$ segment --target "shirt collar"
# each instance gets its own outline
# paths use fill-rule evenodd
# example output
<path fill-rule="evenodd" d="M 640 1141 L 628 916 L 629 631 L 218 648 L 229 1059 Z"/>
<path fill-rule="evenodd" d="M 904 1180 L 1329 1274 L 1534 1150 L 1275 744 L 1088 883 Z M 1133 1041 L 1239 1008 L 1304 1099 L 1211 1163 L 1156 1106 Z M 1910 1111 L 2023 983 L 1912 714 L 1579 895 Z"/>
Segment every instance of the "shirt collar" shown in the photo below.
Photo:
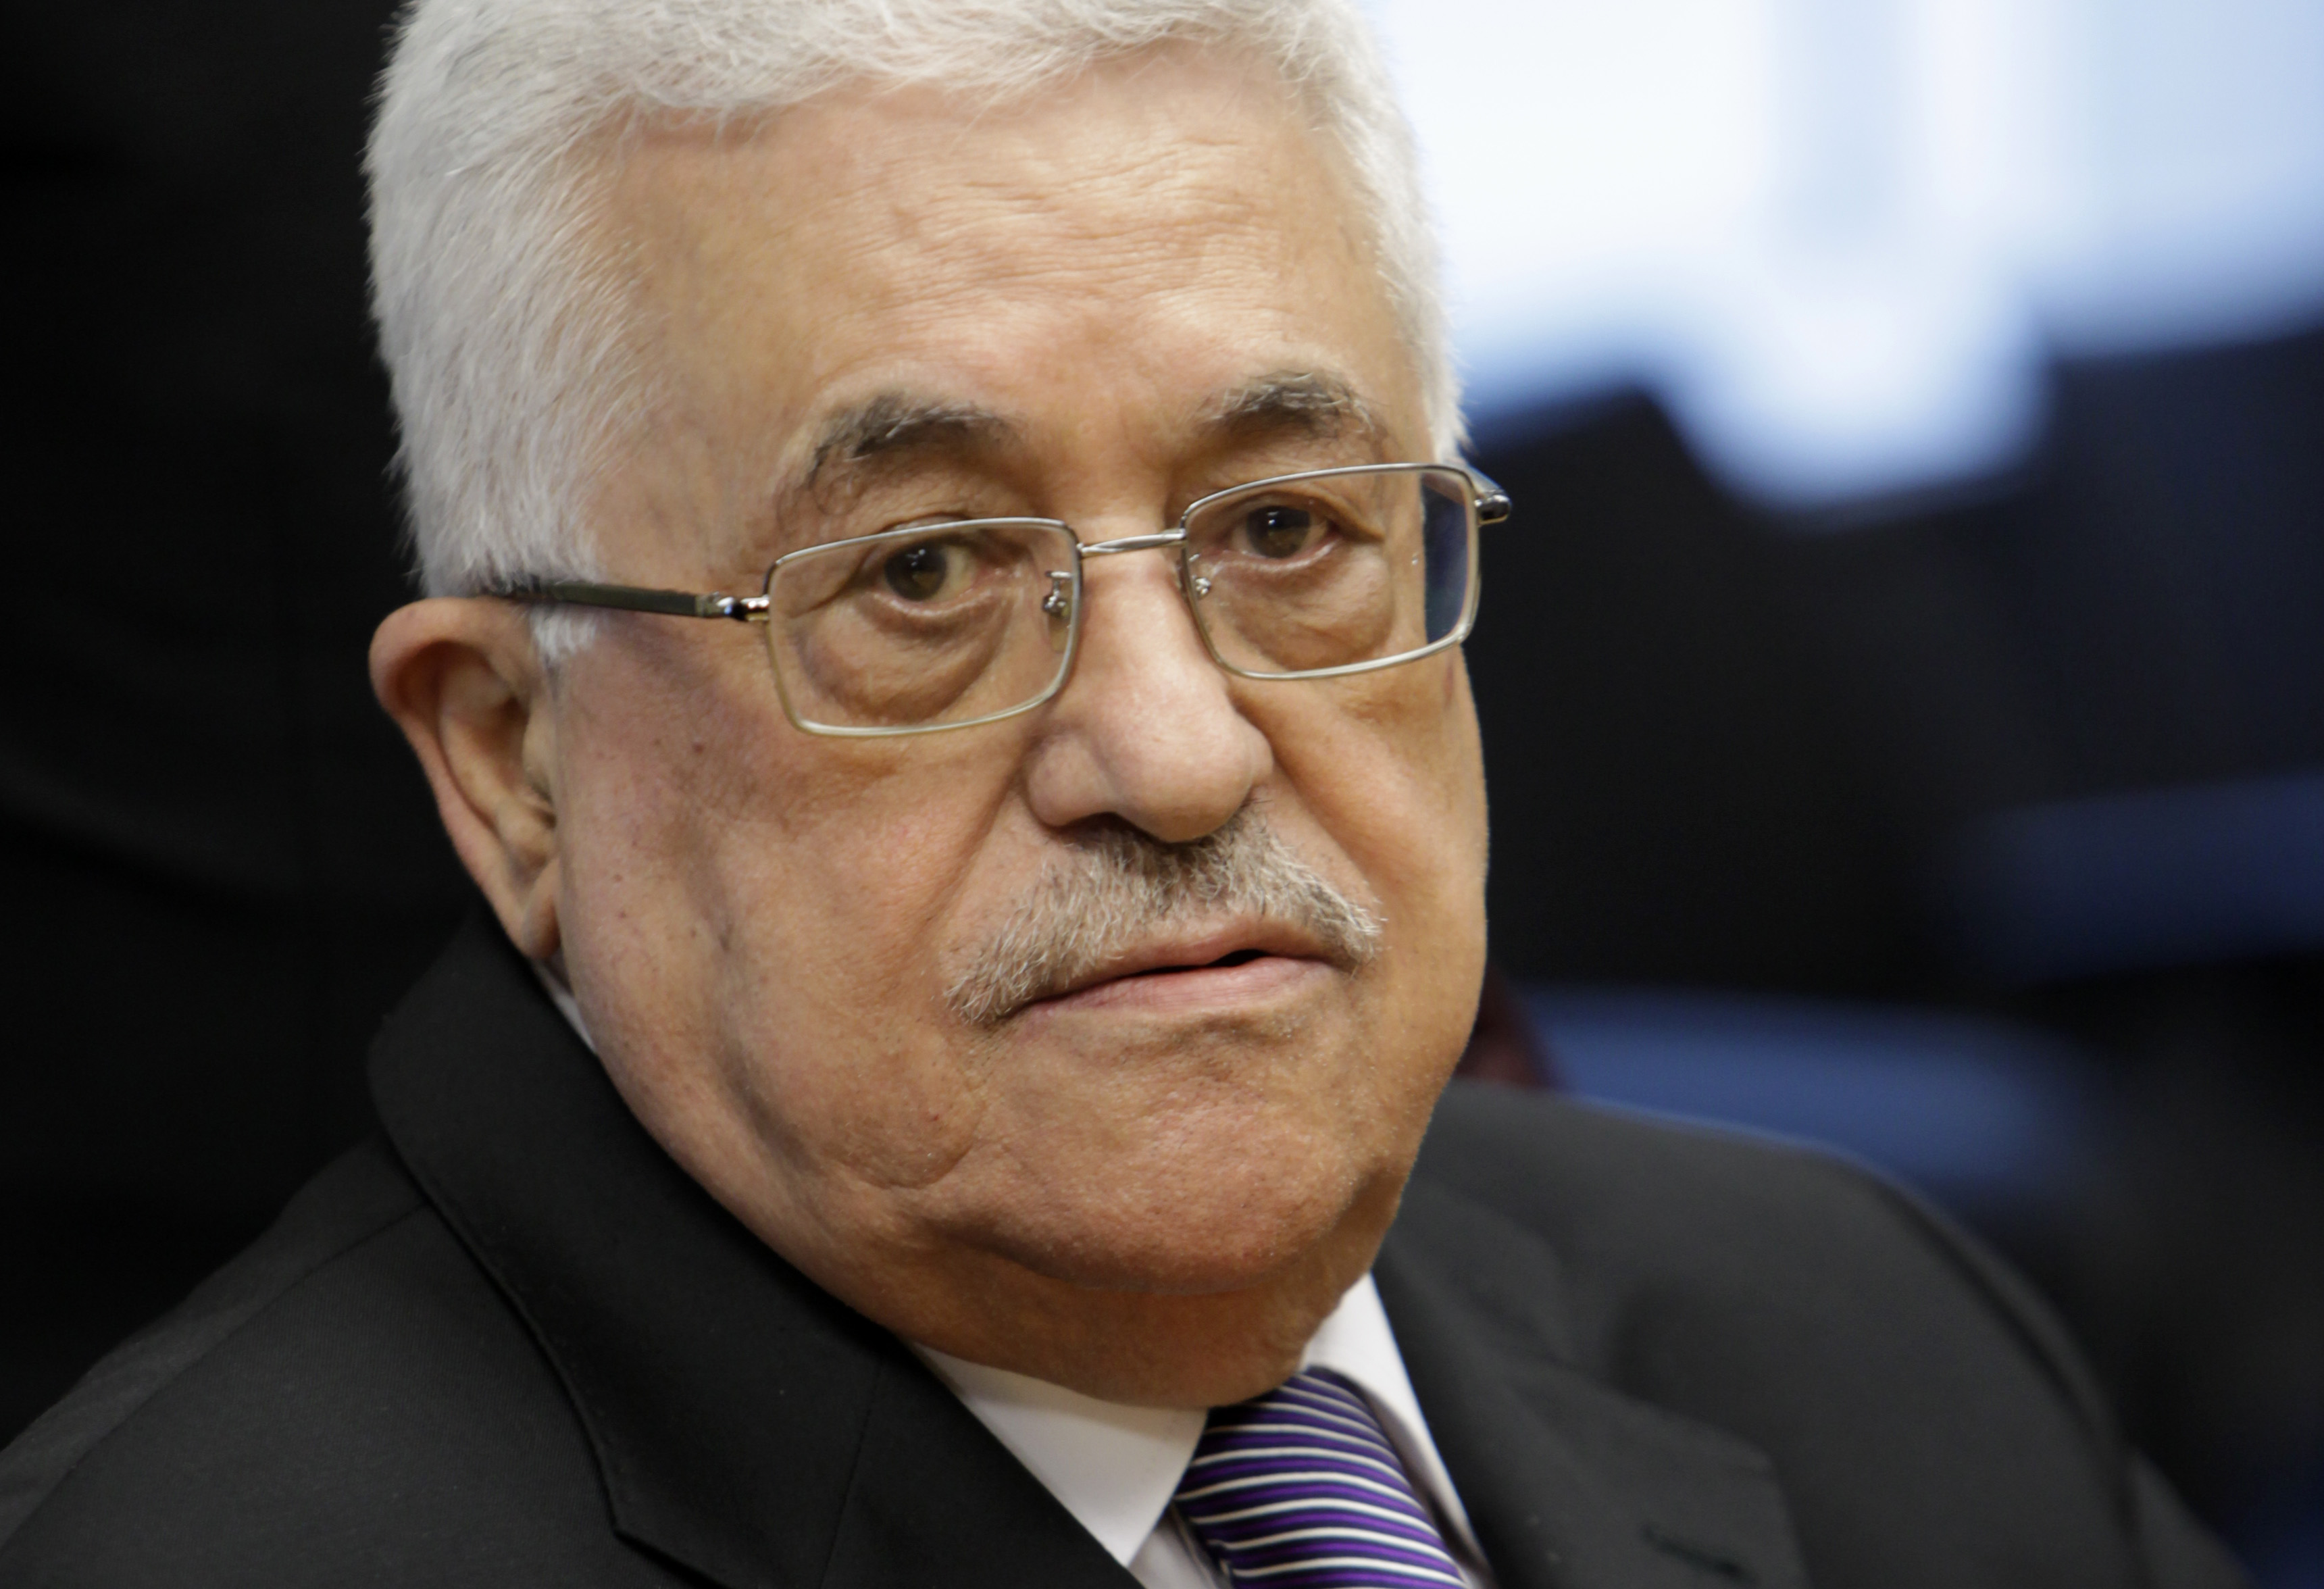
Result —
<path fill-rule="evenodd" d="M 1106 1402 L 1030 1376 L 967 1362 L 913 1343 L 913 1349 L 966 1407 L 1120 1564 L 1129 1565 L 1167 1507 L 1205 1425 L 1204 1409 L 1139 1408 Z"/>
<path fill-rule="evenodd" d="M 915 1344 L 912 1348 L 976 1417 L 1118 1561 L 1127 1566 L 1163 1518 L 1205 1425 L 1206 1410 L 1130 1407 L 1102 1401 L 1030 1376 L 964 1361 Z M 1370 1398 L 1415 1479 L 1474 1554 L 1469 1522 L 1425 1425 L 1373 1281 L 1368 1273 L 1351 1289 L 1309 1342 L 1301 1366 L 1330 1368 L 1353 1381 Z"/>

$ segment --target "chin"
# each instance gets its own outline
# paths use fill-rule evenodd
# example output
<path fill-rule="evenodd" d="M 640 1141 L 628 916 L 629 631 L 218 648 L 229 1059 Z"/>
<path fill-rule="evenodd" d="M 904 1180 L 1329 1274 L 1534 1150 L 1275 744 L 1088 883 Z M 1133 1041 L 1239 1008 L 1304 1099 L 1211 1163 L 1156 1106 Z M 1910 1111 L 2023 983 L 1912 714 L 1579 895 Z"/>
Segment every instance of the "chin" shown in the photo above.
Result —
<path fill-rule="evenodd" d="M 1001 1150 L 964 1167 L 954 1205 L 954 1234 L 1046 1277 L 1079 1287 L 1190 1295 L 1227 1292 L 1266 1284 L 1309 1260 L 1325 1244 L 1367 1230 L 1375 1244 L 1392 1212 L 1427 1113 L 1380 1095 L 1377 1078 L 1358 1074 L 1319 1076 L 1313 1058 L 1285 1065 L 1243 1052 L 1189 1067 L 1183 1043 L 1170 1063 L 1131 1061 L 1143 1084 L 1096 1097 L 1057 1087 L 1001 1133 Z M 1406 1130 L 1391 1123 L 1416 1113 Z"/>
<path fill-rule="evenodd" d="M 1340 1164 L 1286 1167 L 1278 1159 L 1273 1166 L 1200 1178 L 1176 1173 L 1157 1178 L 1121 1174 L 1055 1203 L 1012 1209 L 981 1231 L 982 1244 L 1047 1278 L 1085 1289 L 1185 1295 L 1211 1295 L 1265 1286 L 1314 1260 L 1321 1249 L 1359 1235 L 1372 1222 L 1363 1217 L 1385 1183 L 1390 1208 L 1402 1177 L 1354 1171 Z"/>

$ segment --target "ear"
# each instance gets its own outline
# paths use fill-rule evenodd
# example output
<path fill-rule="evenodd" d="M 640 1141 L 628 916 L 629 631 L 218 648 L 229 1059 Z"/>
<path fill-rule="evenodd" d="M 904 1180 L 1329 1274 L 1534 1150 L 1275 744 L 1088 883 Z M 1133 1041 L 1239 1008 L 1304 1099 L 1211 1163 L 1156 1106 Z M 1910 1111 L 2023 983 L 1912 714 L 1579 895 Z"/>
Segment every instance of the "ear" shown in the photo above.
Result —
<path fill-rule="evenodd" d="M 547 675 L 520 608 L 492 598 L 430 598 L 398 609 L 380 625 L 370 650 L 371 678 L 377 697 L 402 731 L 422 764 L 451 842 L 515 945 L 530 958 L 547 960 L 559 948 L 554 719 Z"/>

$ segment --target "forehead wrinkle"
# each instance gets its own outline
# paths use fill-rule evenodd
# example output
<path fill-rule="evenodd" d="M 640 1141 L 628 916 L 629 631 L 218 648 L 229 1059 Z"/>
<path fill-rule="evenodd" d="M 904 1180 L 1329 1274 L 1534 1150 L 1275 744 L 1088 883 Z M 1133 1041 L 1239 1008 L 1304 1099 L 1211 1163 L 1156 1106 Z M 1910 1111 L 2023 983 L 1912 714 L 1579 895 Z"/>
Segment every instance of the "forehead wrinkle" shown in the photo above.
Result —
<path fill-rule="evenodd" d="M 1176 131 L 1167 139 L 1141 139 L 1111 152 L 1101 167 L 1035 134 L 1006 135 L 991 159 L 953 174 L 942 209 L 913 211 L 891 205 L 879 212 L 898 229 L 883 250 L 910 281 L 916 303 L 973 267 L 974 290 L 988 292 L 1077 278 L 1082 292 L 1093 282 L 1208 265 L 1223 253 L 1240 255 L 1257 287 L 1297 263 L 1278 213 L 1251 192 L 1254 162 L 1270 169 L 1322 164 L 1321 173 L 1300 171 L 1286 180 L 1338 194 L 1346 209 L 1345 182 L 1329 150 L 1296 125 L 1287 144 L 1218 132 Z M 888 166 L 881 163 L 858 176 L 858 189 L 876 196 Z"/>

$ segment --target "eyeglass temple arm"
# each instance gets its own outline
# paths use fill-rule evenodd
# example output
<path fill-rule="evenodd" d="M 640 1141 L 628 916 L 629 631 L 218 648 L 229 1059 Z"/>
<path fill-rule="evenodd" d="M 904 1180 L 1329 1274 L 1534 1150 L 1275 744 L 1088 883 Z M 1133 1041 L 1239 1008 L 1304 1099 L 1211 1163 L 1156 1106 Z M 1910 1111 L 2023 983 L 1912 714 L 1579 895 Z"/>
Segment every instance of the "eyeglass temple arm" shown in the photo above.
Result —
<path fill-rule="evenodd" d="M 738 598 L 720 593 L 701 594 L 587 582 L 543 580 L 513 585 L 488 593 L 509 599 L 542 605 L 576 605 L 689 617 L 747 622 L 764 618 L 768 603 L 764 596 Z"/>

